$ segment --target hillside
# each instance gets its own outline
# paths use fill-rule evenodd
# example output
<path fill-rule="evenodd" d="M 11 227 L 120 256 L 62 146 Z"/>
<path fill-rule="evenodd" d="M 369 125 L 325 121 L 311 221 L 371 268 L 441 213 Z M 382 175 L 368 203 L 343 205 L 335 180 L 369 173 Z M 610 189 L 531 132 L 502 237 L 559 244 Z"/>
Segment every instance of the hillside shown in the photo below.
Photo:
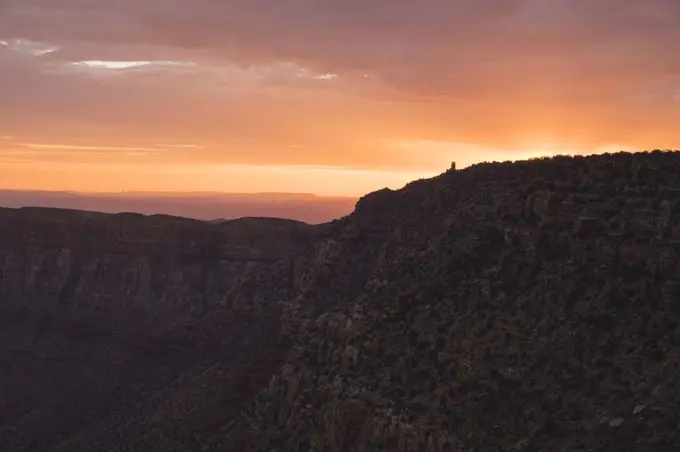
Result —
<path fill-rule="evenodd" d="M 680 191 L 680 153 L 653 153 L 553 159 L 509 164 L 487 164 L 413 183 L 398 192 L 382 191 L 361 199 L 354 214 L 341 222 L 302 259 L 301 290 L 286 308 L 297 327 L 293 335 L 295 346 L 285 364 L 250 409 L 224 431 L 218 450 L 353 451 L 386 450 L 413 451 L 626 451 L 675 450 L 680 439 L 679 344 L 680 285 L 679 281 L 680 221 L 677 202 Z"/>
<path fill-rule="evenodd" d="M 14 267 L 24 268 L 2 279 L 3 304 L 20 320 L 6 322 L 21 335 L 30 330 L 23 318 L 44 315 L 44 306 L 64 306 L 54 311 L 77 312 L 116 306 L 114 318 L 139 333 L 119 348 L 129 362 L 120 372 L 127 379 L 104 402 L 116 407 L 89 418 L 88 390 L 100 396 L 94 386 L 75 389 L 70 399 L 60 391 L 66 380 L 35 389 L 49 380 L 34 359 L 4 355 L 16 369 L 14 384 L 34 368 L 31 407 L 21 398 L 0 409 L 0 450 L 117 451 L 410 451 L 675 451 L 680 440 L 680 275 L 680 153 L 655 152 L 484 164 L 411 183 L 399 191 L 383 190 L 360 199 L 351 215 L 318 227 L 272 222 L 254 239 L 260 219 L 213 225 L 171 218 L 135 218 L 137 235 L 157 244 L 142 246 L 123 232 L 131 216 L 107 217 L 97 229 L 90 214 L 49 211 L 60 220 L 46 220 L 46 211 L 3 212 L 0 234 L 4 260 L 3 276 Z M 148 256 L 154 289 L 137 296 L 118 279 L 93 279 L 81 263 L 76 284 L 62 275 L 63 249 L 83 244 L 90 258 L 111 263 L 121 237 L 128 241 L 127 255 Z M 84 353 L 97 365 L 69 367 L 69 377 L 93 367 L 108 377 L 113 360 L 87 339 Z M 249 242 L 248 265 L 233 257 L 222 273 L 213 249 L 232 249 Z M 131 306 L 159 321 L 160 306 L 169 319 L 155 336 L 139 314 L 127 318 Z M 37 333 L 27 342 L 30 353 L 50 349 Z M 27 248 L 50 250 L 41 268 Z M 82 415 L 67 425 L 62 418 L 82 405 Z M 50 405 L 40 403 L 40 393 L 62 398 Z M 14 394 L 12 387 L 4 385 L 0 394 Z M 182 267 L 182 278 L 168 277 Z M 151 342 L 154 353 L 140 352 Z M 65 281 L 57 291 L 51 280 Z M 48 223 L 39 231 L 28 225 Z M 267 253 L 275 259 L 254 259 Z M 22 229 L 22 240 L 12 239 Z"/>

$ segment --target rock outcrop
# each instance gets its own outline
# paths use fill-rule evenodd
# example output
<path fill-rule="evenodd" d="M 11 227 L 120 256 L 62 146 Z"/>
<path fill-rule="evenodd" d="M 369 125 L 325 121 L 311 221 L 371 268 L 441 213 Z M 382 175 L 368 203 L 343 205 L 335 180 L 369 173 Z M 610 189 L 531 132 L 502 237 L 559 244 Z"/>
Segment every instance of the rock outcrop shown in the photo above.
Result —
<path fill-rule="evenodd" d="M 90 276 L 70 283 L 62 268 L 73 268 L 78 240 L 56 239 L 47 274 L 30 257 L 20 274 L 1 286 L 16 306 L 32 296 L 43 306 L 83 307 L 114 306 L 123 313 L 128 305 L 149 313 L 164 306 L 171 325 L 150 336 L 145 325 L 116 358 L 98 356 L 100 347 L 92 347 L 91 363 L 127 362 L 119 372 L 128 379 L 104 400 L 126 400 L 107 416 L 74 427 L 58 417 L 83 399 L 93 388 L 74 390 L 72 397 L 46 407 L 35 404 L 0 420 L 0 450 L 112 451 L 121 450 L 333 452 L 398 451 L 673 451 L 680 439 L 680 153 L 651 152 L 532 160 L 527 162 L 482 164 L 411 183 L 399 191 L 383 190 L 360 199 L 352 216 L 312 228 L 284 225 L 289 239 L 270 242 L 278 258 L 217 271 L 214 251 L 224 232 L 196 223 L 197 236 L 182 232 L 195 227 L 174 218 L 146 237 L 167 237 L 157 252 L 174 259 L 153 258 L 146 272 L 158 275 L 131 277 L 129 284 L 88 283 Z M 78 286 L 115 293 L 111 298 L 79 297 Z M 161 281 L 149 297 L 134 295 L 156 277 Z M 113 272 L 119 274 L 144 267 L 132 258 Z M 4 250 L 13 247 L 11 232 L 4 232 Z M 188 269 L 182 278 L 170 277 L 177 267 Z M 53 432 L 45 438 L 31 435 L 43 428 Z M 46 281 L 37 288 L 25 281 Z M 49 233 L 32 240 L 48 242 Z M 13 394 L 9 388 L 0 386 L 1 394 Z M 30 375 L 31 363 L 19 370 Z M 250 227 L 239 238 L 248 241 Z"/>

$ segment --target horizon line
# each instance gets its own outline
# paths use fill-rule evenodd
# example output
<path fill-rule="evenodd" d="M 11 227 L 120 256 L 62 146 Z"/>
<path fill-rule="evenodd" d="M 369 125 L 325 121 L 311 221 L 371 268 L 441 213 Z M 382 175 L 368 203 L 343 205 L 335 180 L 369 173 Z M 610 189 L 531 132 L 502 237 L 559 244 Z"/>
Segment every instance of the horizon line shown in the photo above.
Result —
<path fill-rule="evenodd" d="M 207 195 L 250 196 L 265 196 L 269 195 L 286 196 L 300 196 L 320 198 L 356 198 L 356 195 L 323 195 L 305 192 L 279 192 L 275 191 L 257 192 L 240 192 L 218 191 L 199 191 L 193 190 L 189 191 L 145 190 L 98 191 L 58 190 L 34 189 L 8 189 L 0 188 L 0 192 L 31 193 L 42 193 L 86 195 L 131 195 L 135 194 L 154 195 Z"/>

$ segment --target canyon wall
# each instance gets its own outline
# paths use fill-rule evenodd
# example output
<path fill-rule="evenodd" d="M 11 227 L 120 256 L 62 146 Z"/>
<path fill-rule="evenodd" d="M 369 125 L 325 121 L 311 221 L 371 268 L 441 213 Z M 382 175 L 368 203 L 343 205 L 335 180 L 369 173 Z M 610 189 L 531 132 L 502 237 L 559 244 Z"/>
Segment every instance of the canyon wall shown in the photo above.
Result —
<path fill-rule="evenodd" d="M 680 441 L 680 204 L 680 152 L 654 152 L 545 159 L 512 163 L 487 163 L 413 182 L 400 190 L 382 190 L 360 198 L 352 215 L 318 226 L 253 218 L 217 226 L 168 217 L 108 216 L 64 211 L 1 211 L 0 233 L 3 305 L 0 363 L 7 371 L 0 376 L 0 449 L 4 451 L 256 451 L 260 452 L 475 451 L 672 451 Z"/>

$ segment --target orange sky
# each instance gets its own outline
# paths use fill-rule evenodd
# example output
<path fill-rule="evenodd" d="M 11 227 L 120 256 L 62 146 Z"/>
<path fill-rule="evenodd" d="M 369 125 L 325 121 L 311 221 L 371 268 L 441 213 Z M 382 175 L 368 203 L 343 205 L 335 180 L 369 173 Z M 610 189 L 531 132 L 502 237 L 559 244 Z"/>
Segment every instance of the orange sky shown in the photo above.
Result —
<path fill-rule="evenodd" d="M 439 173 L 454 159 L 460 167 L 484 160 L 518 159 L 557 153 L 587 153 L 624 149 L 680 147 L 680 53 L 674 50 L 680 39 L 680 4 L 673 0 L 457 0 L 373 0 L 306 0 L 196 1 L 6 0 L 0 4 L 0 188 L 93 191 L 152 190 L 166 191 L 293 192 L 354 196 L 386 186 L 397 187 L 410 180 Z"/>

